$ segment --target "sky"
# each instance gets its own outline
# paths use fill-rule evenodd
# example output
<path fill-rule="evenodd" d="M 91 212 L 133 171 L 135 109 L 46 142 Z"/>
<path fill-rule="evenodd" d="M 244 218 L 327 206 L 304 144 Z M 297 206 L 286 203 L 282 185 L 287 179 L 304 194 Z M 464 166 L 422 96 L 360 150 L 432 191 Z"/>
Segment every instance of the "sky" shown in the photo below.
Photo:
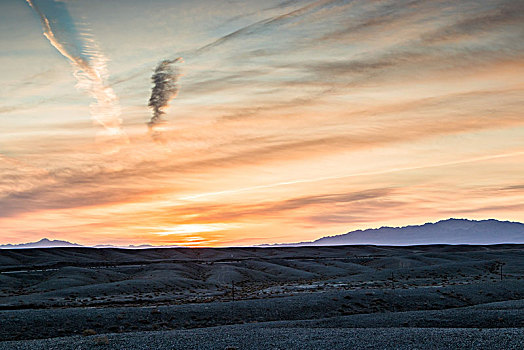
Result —
<path fill-rule="evenodd" d="M 447 218 L 494 219 L 524 221 L 524 2 L 511 0 L 438 1 L 434 0 L 275 1 L 61 0 L 0 0 L 0 243 L 20 243 L 46 238 L 66 240 L 82 244 L 141 244 L 199 246 L 233 246 L 306 241 L 359 229 L 420 224 Z M 153 86 L 152 75 L 159 62 L 180 58 L 173 66 L 172 82 L 179 90 L 163 110 L 163 122 L 151 129 L 152 110 L 148 105 Z"/>

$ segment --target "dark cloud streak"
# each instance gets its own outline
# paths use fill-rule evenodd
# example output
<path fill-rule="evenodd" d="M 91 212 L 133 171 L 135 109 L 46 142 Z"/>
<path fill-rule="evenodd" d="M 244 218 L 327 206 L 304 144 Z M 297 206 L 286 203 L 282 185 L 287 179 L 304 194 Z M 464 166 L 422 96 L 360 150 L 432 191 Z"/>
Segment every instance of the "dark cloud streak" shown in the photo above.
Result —
<path fill-rule="evenodd" d="M 164 60 L 159 63 L 155 69 L 151 79 L 154 84 L 148 106 L 153 110 L 153 115 L 148 124 L 149 128 L 153 130 L 156 125 L 166 123 L 162 116 L 165 114 L 165 109 L 169 104 L 170 100 L 174 98 L 178 91 L 177 81 L 179 74 L 177 69 L 172 65 L 182 60 L 180 57 L 172 60 Z"/>

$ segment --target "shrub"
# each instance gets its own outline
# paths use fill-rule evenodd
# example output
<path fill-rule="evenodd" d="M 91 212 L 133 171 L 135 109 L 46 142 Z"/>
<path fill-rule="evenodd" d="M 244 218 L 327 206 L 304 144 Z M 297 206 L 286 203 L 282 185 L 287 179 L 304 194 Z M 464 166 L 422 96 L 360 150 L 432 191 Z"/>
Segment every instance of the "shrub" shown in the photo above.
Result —
<path fill-rule="evenodd" d="M 95 330 L 93 329 L 84 329 L 82 333 L 84 336 L 88 336 L 95 335 L 97 334 Z"/>

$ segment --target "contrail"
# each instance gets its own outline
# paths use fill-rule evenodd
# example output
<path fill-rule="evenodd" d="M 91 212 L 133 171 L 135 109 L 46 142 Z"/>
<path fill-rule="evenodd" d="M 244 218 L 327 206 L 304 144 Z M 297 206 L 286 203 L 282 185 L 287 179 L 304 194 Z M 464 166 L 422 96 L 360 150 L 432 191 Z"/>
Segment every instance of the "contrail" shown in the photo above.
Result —
<path fill-rule="evenodd" d="M 235 39 L 254 34 L 265 28 L 273 26 L 277 26 L 291 19 L 300 17 L 301 15 L 306 14 L 311 10 L 321 9 L 325 5 L 338 2 L 336 0 L 321 0 L 283 14 L 267 18 L 250 24 L 240 28 L 208 43 L 196 48 L 179 53 L 188 60 L 196 58 L 216 47 Z M 111 85 L 115 85 L 132 79 L 145 73 L 150 69 L 144 68 L 137 72 L 131 74 L 122 76 Z"/>
<path fill-rule="evenodd" d="M 104 127 L 104 135 L 113 137 L 118 136 L 122 140 L 127 142 L 127 138 L 121 129 L 121 111 L 118 99 L 112 88 L 105 83 L 107 76 L 107 60 L 98 48 L 93 38 L 85 32 L 82 37 L 82 47 L 76 47 L 81 53 L 73 54 L 67 44 L 58 39 L 53 28 L 60 19 L 50 21 L 48 17 L 36 4 L 34 0 L 26 0 L 32 9 L 37 13 L 40 18 L 44 31 L 43 35 L 47 38 L 52 46 L 63 56 L 68 59 L 74 69 L 73 74 L 77 80 L 76 87 L 86 92 L 97 101 L 90 105 L 91 116 L 95 122 Z M 67 16 L 65 20 L 69 19 L 67 10 L 63 10 L 62 15 Z M 57 10 L 62 10 L 58 5 L 53 3 Z"/>
<path fill-rule="evenodd" d="M 197 56 L 215 47 L 225 43 L 240 36 L 253 34 L 266 27 L 272 25 L 278 25 L 287 20 L 295 18 L 307 13 L 312 10 L 316 10 L 320 9 L 324 6 L 336 2 L 336 0 L 319 0 L 312 3 L 286 13 L 264 19 L 238 29 L 216 40 L 188 53 Z"/>
<path fill-rule="evenodd" d="M 384 170 L 356 173 L 344 175 L 338 175 L 307 179 L 300 179 L 281 182 L 271 184 L 248 187 L 237 189 L 228 190 L 190 195 L 178 198 L 181 200 L 192 200 L 206 197 L 217 196 L 227 194 L 231 194 L 278 187 L 297 184 L 319 182 L 329 180 L 334 180 L 354 177 L 378 175 L 407 171 L 455 165 L 470 163 L 495 159 L 505 158 L 524 155 L 524 151 L 518 151 L 516 152 L 499 154 L 487 156 L 476 157 L 472 158 L 426 165 L 410 167 L 395 168 Z"/>
<path fill-rule="evenodd" d="M 153 138 L 159 141 L 161 129 L 158 126 L 165 125 L 166 121 L 163 117 L 171 99 L 175 97 L 178 92 L 177 80 L 179 75 L 178 70 L 172 66 L 177 62 L 181 62 L 182 58 L 181 57 L 171 60 L 164 60 L 159 63 L 155 69 L 151 79 L 154 85 L 152 89 L 151 96 L 149 100 L 148 106 L 152 108 L 153 115 L 148 123 L 149 128 L 152 132 Z"/>

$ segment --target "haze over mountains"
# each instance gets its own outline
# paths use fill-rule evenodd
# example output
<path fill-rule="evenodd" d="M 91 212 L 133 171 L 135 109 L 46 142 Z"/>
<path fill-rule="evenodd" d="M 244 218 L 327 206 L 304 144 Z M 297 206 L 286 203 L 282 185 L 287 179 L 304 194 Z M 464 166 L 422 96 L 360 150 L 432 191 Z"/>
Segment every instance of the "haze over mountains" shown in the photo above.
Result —
<path fill-rule="evenodd" d="M 399 227 L 383 227 L 375 229 L 358 230 L 339 235 L 324 237 L 311 242 L 306 242 L 279 244 L 266 244 L 261 246 L 312 246 L 353 245 L 384 245 L 399 246 L 441 244 L 473 244 L 477 245 L 511 243 L 524 243 L 524 224 L 517 222 L 501 221 L 493 219 L 485 220 L 452 219 L 454 218 L 431 223 L 427 223 L 423 225 Z M 12 244 L 0 245 L 0 249 L 44 248 L 61 247 L 82 247 L 82 245 L 65 241 L 44 238 L 40 241 L 20 244 Z M 117 246 L 111 245 L 97 245 L 93 248 L 118 248 L 139 249 L 156 248 L 160 247 L 169 248 L 182 247 L 177 245 L 165 246 L 144 245 Z"/>

